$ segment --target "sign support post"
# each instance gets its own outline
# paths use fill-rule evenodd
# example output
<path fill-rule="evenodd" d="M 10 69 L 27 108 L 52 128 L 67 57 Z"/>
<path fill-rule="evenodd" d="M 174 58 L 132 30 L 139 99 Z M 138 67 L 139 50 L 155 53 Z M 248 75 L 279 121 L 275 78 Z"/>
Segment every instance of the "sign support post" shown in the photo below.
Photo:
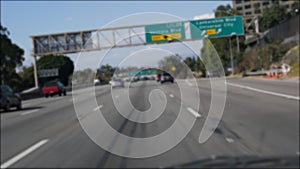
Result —
<path fill-rule="evenodd" d="M 34 66 L 33 64 L 34 68 L 34 73 L 35 87 L 38 88 L 39 86 L 38 81 L 37 68 L 37 61 L 36 57 L 38 56 L 33 56 L 34 60 Z"/>
<path fill-rule="evenodd" d="M 232 75 L 234 75 L 234 66 L 233 59 L 232 48 L 231 35 L 229 38 L 229 44 L 230 50 L 229 48 L 230 52 L 231 63 Z"/>

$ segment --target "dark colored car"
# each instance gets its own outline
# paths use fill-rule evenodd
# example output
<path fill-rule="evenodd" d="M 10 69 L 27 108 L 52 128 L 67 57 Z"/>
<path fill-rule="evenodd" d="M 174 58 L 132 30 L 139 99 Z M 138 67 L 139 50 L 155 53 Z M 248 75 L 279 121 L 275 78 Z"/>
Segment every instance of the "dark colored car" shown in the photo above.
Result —
<path fill-rule="evenodd" d="M 166 83 L 164 82 L 169 82 L 174 83 L 174 79 L 170 74 L 165 72 L 166 73 L 163 73 L 160 80 L 161 84 Z"/>
<path fill-rule="evenodd" d="M 56 94 L 58 94 L 60 97 L 63 93 L 64 96 L 66 96 L 66 89 L 64 85 L 59 81 L 53 81 L 45 83 L 43 89 L 43 93 L 45 97 L 52 96 Z"/>
<path fill-rule="evenodd" d="M 22 109 L 22 103 L 20 95 L 14 92 L 9 86 L 5 85 L 1 85 L 0 90 L 0 109 L 4 109 L 6 111 L 10 111 L 11 106 L 12 107 L 16 107 L 18 110 Z"/>
<path fill-rule="evenodd" d="M 146 81 L 150 79 L 146 76 L 143 76 L 141 79 L 144 81 Z"/>

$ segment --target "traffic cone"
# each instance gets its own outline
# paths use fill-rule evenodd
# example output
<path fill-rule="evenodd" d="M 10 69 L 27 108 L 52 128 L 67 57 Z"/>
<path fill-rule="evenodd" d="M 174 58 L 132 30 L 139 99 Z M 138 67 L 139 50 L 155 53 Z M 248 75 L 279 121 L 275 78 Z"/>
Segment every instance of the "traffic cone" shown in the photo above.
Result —
<path fill-rule="evenodd" d="M 275 76 L 275 72 L 272 72 L 272 78 L 277 78 Z"/>
<path fill-rule="evenodd" d="M 269 72 L 267 72 L 267 76 L 265 77 L 270 78 L 271 78 L 271 73 Z"/>
<path fill-rule="evenodd" d="M 279 79 L 279 75 L 278 72 L 275 72 L 275 78 L 278 79 Z"/>

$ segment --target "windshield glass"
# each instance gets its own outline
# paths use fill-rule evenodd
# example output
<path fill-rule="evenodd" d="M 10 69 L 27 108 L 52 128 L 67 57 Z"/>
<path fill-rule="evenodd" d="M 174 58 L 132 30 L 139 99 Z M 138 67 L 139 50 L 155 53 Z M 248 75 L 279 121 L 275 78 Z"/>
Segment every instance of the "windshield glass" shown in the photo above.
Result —
<path fill-rule="evenodd" d="M 33 1 L 1 1 L 1 15 L 0 34 L 1 38 L 0 85 L 10 87 L 15 92 L 2 92 L 0 103 L 1 129 L 0 168 L 176 168 L 255 168 L 266 167 L 299 168 L 299 100 L 299 65 L 299 40 L 300 2 L 292 0 L 231 0 L 229 1 L 144 1 L 48 1 L 43 2 Z"/>
<path fill-rule="evenodd" d="M 49 82 L 45 83 L 44 87 L 57 86 L 57 83 L 55 82 Z"/>

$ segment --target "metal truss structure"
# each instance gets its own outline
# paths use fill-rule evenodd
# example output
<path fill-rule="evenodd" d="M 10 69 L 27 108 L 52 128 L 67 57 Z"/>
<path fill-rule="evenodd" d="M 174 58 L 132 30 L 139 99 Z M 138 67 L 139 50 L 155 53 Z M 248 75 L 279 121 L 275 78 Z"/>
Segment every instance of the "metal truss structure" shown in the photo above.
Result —
<path fill-rule="evenodd" d="M 126 47 L 142 45 L 146 45 L 144 34 L 144 25 L 140 25 L 136 26 L 132 26 L 113 28 L 109 28 L 93 30 L 89 30 L 73 32 L 68 32 L 62 33 L 41 35 L 35 36 L 31 36 L 33 43 L 33 49 L 32 56 L 43 56 L 51 54 L 66 54 L 75 53 L 83 51 L 93 51 L 121 47 Z"/>

